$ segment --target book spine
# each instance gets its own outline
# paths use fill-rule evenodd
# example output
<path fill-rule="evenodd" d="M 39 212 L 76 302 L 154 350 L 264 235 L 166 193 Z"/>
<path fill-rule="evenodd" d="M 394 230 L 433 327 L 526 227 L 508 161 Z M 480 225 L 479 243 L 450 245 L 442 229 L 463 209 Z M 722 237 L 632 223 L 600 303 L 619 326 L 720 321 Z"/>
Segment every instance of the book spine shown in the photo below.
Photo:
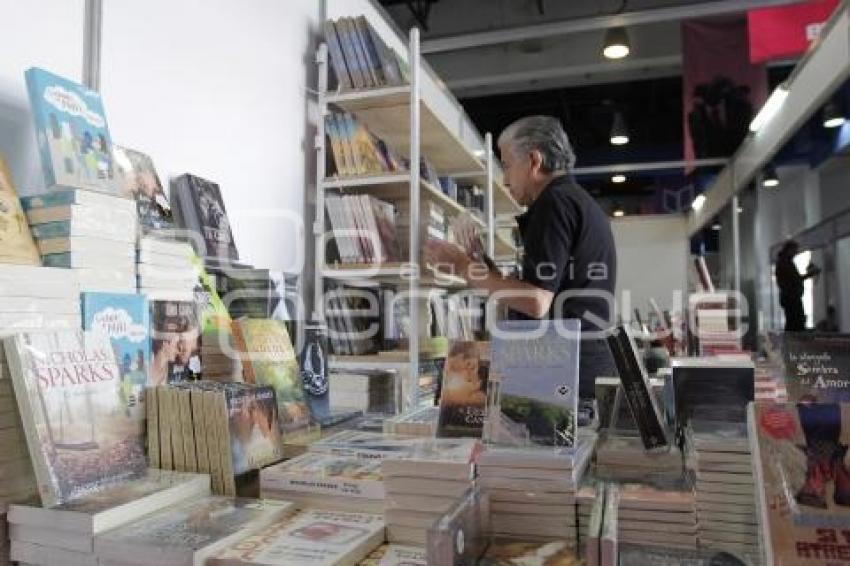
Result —
<path fill-rule="evenodd" d="M 181 427 L 183 438 L 184 452 L 187 472 L 197 472 L 198 469 L 194 433 L 193 418 L 191 406 L 191 390 L 184 388 L 179 388 L 177 392 L 180 405 L 180 413 Z"/>
<path fill-rule="evenodd" d="M 342 48 L 347 66 L 355 89 L 363 89 L 366 85 L 365 78 L 356 53 L 351 31 L 345 18 L 340 18 L 334 22 Z"/>
<path fill-rule="evenodd" d="M 145 392 L 146 420 L 147 441 L 149 465 L 152 468 L 160 468 L 160 462 L 159 421 L 157 395 L 155 387 L 148 387 Z"/>
<path fill-rule="evenodd" d="M 205 417 L 203 391 L 194 387 L 190 393 L 190 399 L 194 437 L 195 441 L 197 468 L 199 473 L 210 474 L 210 463 L 205 428 Z"/>
<path fill-rule="evenodd" d="M 351 176 L 355 176 L 359 174 L 359 170 L 354 157 L 354 151 L 351 138 L 350 137 L 344 113 L 335 113 L 332 115 L 335 125 L 335 130 L 338 136 L 345 166 L 346 175 Z"/>
<path fill-rule="evenodd" d="M 185 449 L 185 445 L 181 415 L 179 392 L 177 388 L 172 386 L 167 386 L 166 390 L 169 400 L 169 404 L 170 412 L 168 416 L 170 421 L 174 469 L 177 471 L 186 472 L 190 471 L 187 466 Z"/>
<path fill-rule="evenodd" d="M 355 170 L 360 175 L 366 175 L 370 173 L 360 152 L 357 143 L 357 130 L 358 126 L 353 116 L 346 113 L 339 115 L 344 127 L 345 137 L 351 150 L 352 157 Z"/>
<path fill-rule="evenodd" d="M 330 113 L 325 116 L 325 126 L 327 137 L 330 141 L 331 148 L 336 171 L 339 176 L 347 176 L 349 173 L 344 157 L 339 133 L 337 130 L 333 114 Z"/>
<path fill-rule="evenodd" d="M 366 250 L 364 249 L 354 211 L 351 205 L 350 196 L 346 196 L 341 198 L 342 210 L 344 214 L 345 232 L 348 236 L 349 241 L 353 242 L 353 246 L 355 250 L 355 256 L 354 261 L 360 263 L 367 262 Z"/>
<path fill-rule="evenodd" d="M 376 47 L 373 42 L 365 16 L 358 16 L 354 21 L 354 25 L 358 35 L 358 39 L 362 47 L 365 58 L 372 78 L 375 86 L 384 86 L 386 82 L 381 66 Z"/>
<path fill-rule="evenodd" d="M 327 20 L 324 24 L 325 38 L 327 43 L 332 65 L 340 87 L 344 90 L 351 90 L 353 87 L 352 79 L 346 64 L 336 26 L 333 21 Z"/>
<path fill-rule="evenodd" d="M 394 55 L 373 28 L 367 24 L 367 29 L 371 43 L 375 48 L 385 82 L 387 86 L 398 86 L 402 84 L 402 81 L 396 60 Z"/>
<path fill-rule="evenodd" d="M 217 417 L 217 407 L 221 394 L 219 391 L 203 391 L 204 415 L 207 448 L 210 465 L 210 476 L 213 493 L 220 495 L 224 493 L 224 487 L 221 463 L 221 455 L 219 449 L 219 431 L 216 425 Z"/>
<path fill-rule="evenodd" d="M 219 396 L 219 401 L 217 404 L 217 427 L 219 431 L 219 450 L 221 458 L 223 485 L 223 491 L 224 495 L 235 496 L 236 492 L 231 437 L 227 393 L 223 391 Z"/>
<path fill-rule="evenodd" d="M 363 77 L 365 87 L 368 88 L 379 86 L 376 83 L 366 55 L 364 46 L 358 32 L 354 18 L 345 18 L 346 25 L 351 37 L 357 63 Z"/>
<path fill-rule="evenodd" d="M 158 406 L 158 411 L 160 438 L 160 451 L 161 469 L 168 470 L 173 470 L 173 453 L 172 448 L 170 418 L 169 412 L 171 411 L 170 400 L 167 394 L 167 386 L 157 386 L 156 391 Z"/>

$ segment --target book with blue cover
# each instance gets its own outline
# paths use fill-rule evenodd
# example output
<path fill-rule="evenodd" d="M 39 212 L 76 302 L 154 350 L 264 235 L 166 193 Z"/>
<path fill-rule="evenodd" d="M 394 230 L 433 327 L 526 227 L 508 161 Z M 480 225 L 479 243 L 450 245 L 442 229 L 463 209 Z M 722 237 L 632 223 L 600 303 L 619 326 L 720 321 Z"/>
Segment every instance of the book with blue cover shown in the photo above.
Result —
<path fill-rule="evenodd" d="M 39 68 L 34 67 L 27 70 L 25 75 L 36 131 L 45 183 L 48 189 L 61 188 L 79 188 L 118 195 L 120 188 L 113 163 L 111 139 L 100 94 L 72 81 Z"/>
<path fill-rule="evenodd" d="M 84 292 L 81 294 L 83 325 L 85 330 L 106 334 L 110 339 L 120 371 L 120 384 L 119 393 L 126 403 L 127 411 L 138 412 L 140 417 L 144 417 L 143 399 L 151 356 L 150 315 L 148 301 L 144 295 L 116 293 Z"/>
<path fill-rule="evenodd" d="M 578 320 L 530 320 L 526 321 L 503 321 L 498 323 L 491 340 L 490 384 L 488 388 L 488 420 L 485 433 L 487 441 L 500 443 L 544 445 L 569 451 L 575 449 L 577 436 L 580 325 Z"/>

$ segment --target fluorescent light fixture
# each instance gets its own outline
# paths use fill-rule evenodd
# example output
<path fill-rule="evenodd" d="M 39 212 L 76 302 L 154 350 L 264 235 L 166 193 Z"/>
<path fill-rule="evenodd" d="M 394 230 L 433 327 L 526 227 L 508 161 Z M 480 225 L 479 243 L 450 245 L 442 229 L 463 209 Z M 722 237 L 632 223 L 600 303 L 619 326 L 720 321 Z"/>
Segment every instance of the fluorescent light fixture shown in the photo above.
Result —
<path fill-rule="evenodd" d="M 612 176 L 611 181 L 618 184 L 623 183 L 626 181 L 626 176 L 622 174 L 616 174 Z"/>
<path fill-rule="evenodd" d="M 613 211 L 613 216 L 616 217 L 623 217 L 625 214 L 624 210 L 620 209 L 622 208 L 618 208 Z"/>
<path fill-rule="evenodd" d="M 613 145 L 624 145 L 629 143 L 628 129 L 622 113 L 618 111 L 614 115 L 610 137 L 610 143 Z"/>
<path fill-rule="evenodd" d="M 843 126 L 846 121 L 844 114 L 838 104 L 834 101 L 830 101 L 824 108 L 823 113 L 823 126 L 826 128 L 837 128 Z"/>
<path fill-rule="evenodd" d="M 612 136 L 610 139 L 611 144 L 616 145 L 624 145 L 628 144 L 629 140 L 629 137 L 624 135 L 620 135 L 622 136 Z"/>
<path fill-rule="evenodd" d="M 615 27 L 607 30 L 605 36 L 603 47 L 603 56 L 609 59 L 621 59 L 627 57 L 630 53 L 630 43 L 627 31 L 624 27 Z"/>
<path fill-rule="evenodd" d="M 776 115 L 787 97 L 788 93 L 787 87 L 783 84 L 776 87 L 750 124 L 748 129 L 752 132 L 757 132 Z"/>
<path fill-rule="evenodd" d="M 693 199 L 691 206 L 694 211 L 699 211 L 704 205 L 706 201 L 706 198 L 704 194 L 699 194 Z"/>
<path fill-rule="evenodd" d="M 780 182 L 773 166 L 766 166 L 763 172 L 762 183 L 763 187 L 769 188 L 773 188 L 779 186 Z"/>

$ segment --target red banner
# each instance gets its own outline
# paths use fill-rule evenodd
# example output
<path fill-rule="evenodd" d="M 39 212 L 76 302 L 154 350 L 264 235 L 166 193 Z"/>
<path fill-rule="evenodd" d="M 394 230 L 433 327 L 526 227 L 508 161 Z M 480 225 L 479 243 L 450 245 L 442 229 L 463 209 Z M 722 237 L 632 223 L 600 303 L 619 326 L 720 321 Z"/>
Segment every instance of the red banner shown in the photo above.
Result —
<path fill-rule="evenodd" d="M 807 2 L 777 7 L 773 7 L 750 10 L 748 16 L 750 59 L 754 64 L 773 60 L 797 57 L 805 52 L 813 40 L 817 38 L 822 28 L 838 5 L 840 0 L 811 0 Z"/>

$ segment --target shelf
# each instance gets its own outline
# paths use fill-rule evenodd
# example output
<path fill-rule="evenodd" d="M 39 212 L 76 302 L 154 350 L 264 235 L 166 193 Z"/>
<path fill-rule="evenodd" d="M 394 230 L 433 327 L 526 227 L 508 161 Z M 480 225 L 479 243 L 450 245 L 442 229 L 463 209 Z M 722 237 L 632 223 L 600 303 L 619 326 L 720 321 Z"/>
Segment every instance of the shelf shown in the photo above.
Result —
<path fill-rule="evenodd" d="M 373 279 L 396 283 L 400 282 L 409 283 L 414 273 L 413 266 L 407 263 L 386 263 L 381 265 L 373 264 L 339 264 L 332 266 L 327 266 L 322 269 L 322 275 L 328 278 L 344 280 L 350 280 Z M 423 270 L 423 274 L 417 278 L 420 285 L 427 286 L 455 288 L 453 287 L 463 288 L 467 286 L 466 281 L 461 277 L 439 273 L 432 268 L 426 266 Z"/>
<path fill-rule="evenodd" d="M 495 214 L 506 213 L 515 215 L 521 213 L 523 209 L 512 196 L 502 180 L 496 175 L 494 175 L 493 188 L 494 210 Z M 454 175 L 457 180 L 471 180 L 482 187 L 486 187 L 487 183 L 486 172 L 467 172 Z"/>
<path fill-rule="evenodd" d="M 325 101 L 353 114 L 373 132 L 396 151 L 406 156 L 410 156 L 410 101 L 411 91 L 409 86 L 401 86 L 337 93 L 330 93 L 325 96 Z M 484 166 L 474 154 L 437 116 L 429 106 L 428 102 L 423 98 L 420 103 L 420 143 L 421 153 L 443 176 L 465 171 L 484 171 Z"/>

